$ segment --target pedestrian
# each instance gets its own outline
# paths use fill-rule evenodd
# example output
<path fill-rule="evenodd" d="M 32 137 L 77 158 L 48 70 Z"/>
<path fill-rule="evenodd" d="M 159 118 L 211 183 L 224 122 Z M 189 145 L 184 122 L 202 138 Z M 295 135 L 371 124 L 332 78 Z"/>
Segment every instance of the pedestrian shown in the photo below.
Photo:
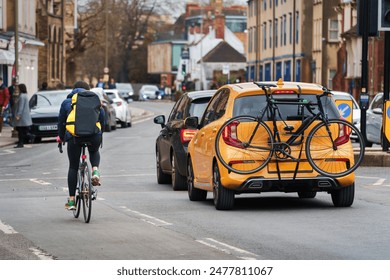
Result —
<path fill-rule="evenodd" d="M 14 100 L 15 102 L 14 97 L 16 82 L 16 78 L 14 78 L 16 77 L 12 78 L 12 83 L 8 88 L 10 98 L 9 103 L 10 104 L 11 116 L 14 116 L 14 104 L 15 106 L 14 102 Z"/>
<path fill-rule="evenodd" d="M 100 78 L 98 84 L 97 82 L 96 87 L 105 88 L 105 83 L 103 79 L 104 78 Z"/>
<path fill-rule="evenodd" d="M 81 81 L 77 81 L 74 85 L 72 91 L 62 103 L 59 114 L 58 127 L 58 136 L 57 141 L 64 143 L 65 141 L 67 144 L 67 151 L 69 163 L 68 174 L 67 180 L 68 184 L 69 197 L 68 201 L 65 205 L 65 209 L 70 210 L 76 209 L 75 200 L 75 195 L 77 183 L 77 176 L 79 168 L 79 162 L 81 154 L 82 146 L 84 142 L 88 143 L 88 150 L 90 157 L 89 157 L 92 168 L 92 186 L 100 186 L 100 171 L 99 173 L 100 155 L 99 148 L 102 142 L 102 129 L 97 133 L 87 137 L 78 137 L 74 136 L 68 131 L 66 129 L 67 118 L 72 109 L 72 98 L 74 94 L 90 90 L 88 83 Z M 100 107 L 99 121 L 101 129 L 104 127 L 104 109 Z"/>
<path fill-rule="evenodd" d="M 30 127 L 32 124 L 32 119 L 31 119 L 29 103 L 27 93 L 27 89 L 25 84 L 19 84 L 18 86 L 19 92 L 19 96 L 16 102 L 15 107 L 15 117 L 13 122 L 14 126 L 18 133 L 18 144 L 13 148 L 24 148 L 24 142 L 28 134 Z"/>
<path fill-rule="evenodd" d="M 3 124 L 4 119 L 3 114 L 9 103 L 10 98 L 8 88 L 3 84 L 3 80 L 1 76 L 0 79 L 0 137 L 1 135 Z"/>
<path fill-rule="evenodd" d="M 41 90 L 44 91 L 44 90 L 48 90 L 48 83 L 47 82 L 43 82 L 41 86 Z"/>
<path fill-rule="evenodd" d="M 116 84 L 114 78 L 111 78 L 109 83 L 108 86 L 109 89 L 116 89 Z"/>

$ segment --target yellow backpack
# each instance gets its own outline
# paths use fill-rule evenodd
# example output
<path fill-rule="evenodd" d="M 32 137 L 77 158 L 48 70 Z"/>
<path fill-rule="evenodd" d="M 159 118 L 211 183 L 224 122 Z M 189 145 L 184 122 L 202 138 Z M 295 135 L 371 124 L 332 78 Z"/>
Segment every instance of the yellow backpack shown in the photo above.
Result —
<path fill-rule="evenodd" d="M 71 109 L 66 121 L 66 130 L 70 132 L 73 136 L 80 137 L 88 137 L 98 133 L 101 131 L 101 125 L 99 121 L 99 116 L 100 112 L 101 104 L 100 98 L 93 92 L 89 91 L 85 91 L 76 93 L 72 96 Z"/>

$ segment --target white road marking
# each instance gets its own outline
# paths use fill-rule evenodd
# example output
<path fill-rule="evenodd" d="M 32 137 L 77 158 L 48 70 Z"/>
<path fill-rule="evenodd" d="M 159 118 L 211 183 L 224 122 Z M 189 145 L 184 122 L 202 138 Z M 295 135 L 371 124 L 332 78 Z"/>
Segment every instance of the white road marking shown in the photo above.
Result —
<path fill-rule="evenodd" d="M 379 185 L 383 185 L 383 183 L 387 180 L 384 178 L 380 178 L 382 179 L 378 179 L 373 185 L 378 186 Z"/>
<path fill-rule="evenodd" d="M 167 222 L 158 218 L 145 214 L 142 213 L 138 211 L 132 210 L 128 208 L 125 206 L 121 206 L 119 207 L 138 216 L 142 218 L 140 219 L 145 222 L 149 223 L 155 226 L 165 226 L 172 225 L 172 223 Z"/>
<path fill-rule="evenodd" d="M 14 150 L 10 150 L 7 149 L 3 150 L 0 154 L 1 155 L 7 155 L 15 153 L 15 151 Z"/>
<path fill-rule="evenodd" d="M 33 247 L 29 248 L 29 250 L 34 254 L 41 260 L 54 260 L 54 257 L 44 252 L 37 248 Z"/>
<path fill-rule="evenodd" d="M 1 219 L 0 222 L 0 230 L 4 232 L 6 234 L 14 234 L 19 233 L 15 230 L 9 225 L 2 223 Z"/>
<path fill-rule="evenodd" d="M 216 240 L 211 238 L 206 238 L 199 240 L 195 240 L 198 242 L 202 244 L 218 250 L 226 253 L 232 255 L 234 255 L 241 259 L 248 260 L 256 260 L 258 256 L 258 255 L 255 254 L 250 252 L 230 245 Z"/>
<path fill-rule="evenodd" d="M 149 174 L 145 173 L 143 174 L 124 174 L 110 175 L 106 175 L 102 176 L 102 178 L 106 178 L 125 177 L 146 177 L 155 176 L 155 173 L 151 173 Z M 0 182 L 23 181 L 25 181 L 38 180 L 35 178 L 10 178 L 8 179 L 0 179 Z M 48 177 L 44 178 L 40 178 L 40 180 L 63 180 L 68 178 L 66 177 Z"/>
<path fill-rule="evenodd" d="M 43 185 L 51 185 L 51 183 L 45 181 L 35 178 L 34 179 L 30 179 L 31 182 L 37 183 Z"/>

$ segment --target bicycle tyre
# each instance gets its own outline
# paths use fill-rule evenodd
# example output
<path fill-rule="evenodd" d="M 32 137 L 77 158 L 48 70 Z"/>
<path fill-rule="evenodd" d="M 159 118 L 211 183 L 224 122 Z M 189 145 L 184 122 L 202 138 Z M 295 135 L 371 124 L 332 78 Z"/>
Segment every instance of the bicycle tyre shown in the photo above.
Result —
<path fill-rule="evenodd" d="M 82 192 L 83 211 L 85 223 L 89 223 L 91 217 L 92 203 L 92 198 L 91 177 L 91 170 L 88 163 L 84 162 L 82 167 L 84 175 L 83 177 Z"/>
<path fill-rule="evenodd" d="M 273 138 L 271 130 L 264 122 L 253 116 L 237 116 L 227 121 L 222 125 L 217 134 L 215 144 L 216 155 L 221 164 L 230 171 L 239 174 L 251 174 L 260 170 L 266 166 L 272 157 L 273 153 Z"/>
<path fill-rule="evenodd" d="M 322 122 L 316 125 L 310 132 L 307 138 L 305 150 L 307 159 L 313 168 L 315 170 L 322 175 L 334 178 L 346 176 L 356 170 L 362 162 L 365 151 L 365 145 L 361 131 L 348 121 L 337 119 L 333 119 L 328 121 L 328 123 Z M 353 134 L 357 137 L 357 139 L 355 147 L 352 146 L 352 141 L 349 136 Z M 351 162 L 351 153 L 355 154 Z M 333 147 L 333 143 L 337 146 Z M 328 133 L 328 128 L 331 134 Z"/>
<path fill-rule="evenodd" d="M 75 195 L 75 204 L 76 208 L 77 209 L 73 210 L 73 214 L 75 218 L 78 218 L 80 213 L 81 207 L 81 195 L 80 191 L 82 184 L 82 176 L 83 178 L 82 170 L 79 168 L 77 175 L 77 185 Z"/>

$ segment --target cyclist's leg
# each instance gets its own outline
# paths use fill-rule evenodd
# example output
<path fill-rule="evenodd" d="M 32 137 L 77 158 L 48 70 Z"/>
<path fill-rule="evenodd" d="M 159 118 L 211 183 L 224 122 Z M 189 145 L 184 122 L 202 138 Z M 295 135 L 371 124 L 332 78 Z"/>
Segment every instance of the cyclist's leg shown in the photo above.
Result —
<path fill-rule="evenodd" d="M 95 186 L 99 186 L 100 184 L 100 173 L 99 169 L 100 161 L 100 154 L 99 150 L 101 143 L 102 136 L 100 134 L 96 134 L 89 139 L 88 151 L 89 151 L 90 158 L 90 162 L 92 167 L 92 185 Z"/>
<path fill-rule="evenodd" d="M 69 193 L 70 200 L 74 201 L 75 197 L 76 190 L 77 184 L 77 177 L 79 166 L 79 161 L 81 153 L 81 148 L 79 144 L 72 139 L 68 141 L 67 146 L 67 152 L 69 161 L 68 178 L 67 177 Z"/>

